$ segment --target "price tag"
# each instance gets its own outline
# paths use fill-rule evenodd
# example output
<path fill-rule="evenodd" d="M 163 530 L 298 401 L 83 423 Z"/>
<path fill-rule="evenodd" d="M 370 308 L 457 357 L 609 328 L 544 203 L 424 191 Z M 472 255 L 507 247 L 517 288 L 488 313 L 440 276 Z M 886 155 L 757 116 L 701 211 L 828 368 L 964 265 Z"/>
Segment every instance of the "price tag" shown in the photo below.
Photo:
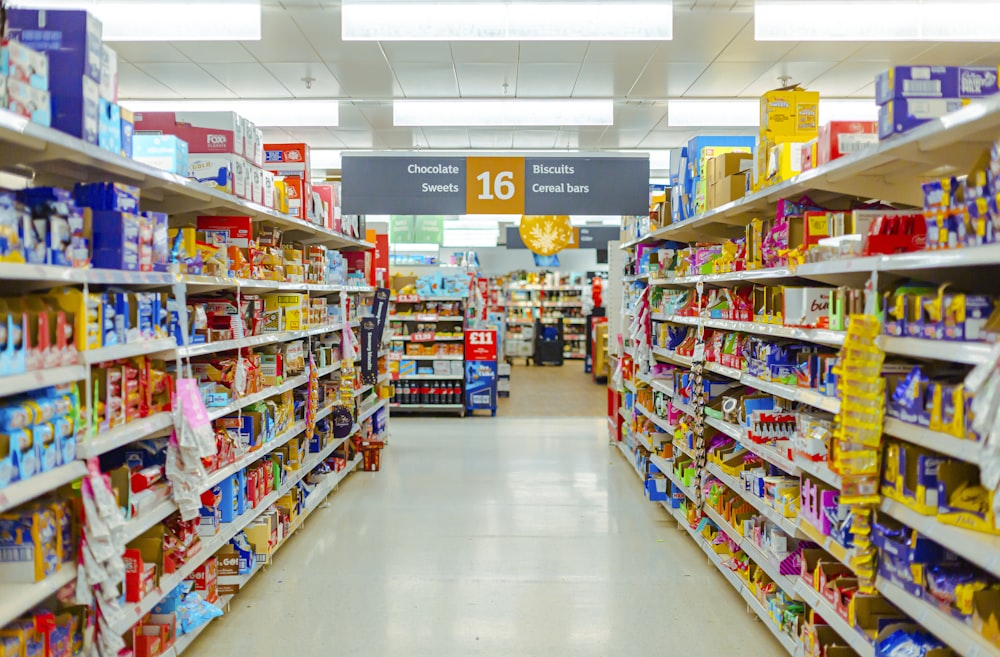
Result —
<path fill-rule="evenodd" d="M 423 331 L 410 334 L 410 342 L 433 342 L 435 339 L 435 333 L 430 331 Z"/>
<path fill-rule="evenodd" d="M 421 297 L 418 295 L 401 294 L 396 296 L 396 303 L 417 303 L 421 301 Z"/>

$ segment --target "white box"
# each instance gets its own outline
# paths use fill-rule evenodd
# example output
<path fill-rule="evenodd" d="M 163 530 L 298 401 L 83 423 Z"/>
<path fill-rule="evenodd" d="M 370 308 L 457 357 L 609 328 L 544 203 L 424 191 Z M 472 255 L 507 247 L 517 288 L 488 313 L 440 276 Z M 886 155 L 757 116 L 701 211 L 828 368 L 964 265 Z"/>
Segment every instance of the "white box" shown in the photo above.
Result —
<path fill-rule="evenodd" d="M 102 60 L 100 90 L 100 97 L 111 102 L 117 102 L 118 98 L 118 59 L 116 51 L 105 44 L 102 48 Z"/>
<path fill-rule="evenodd" d="M 242 154 L 248 162 L 252 162 L 256 136 L 255 127 L 252 122 L 244 117 L 241 117 L 242 125 L 242 129 L 244 144 Z"/>
<path fill-rule="evenodd" d="M 264 203 L 264 193 L 263 170 L 248 162 L 250 192 L 247 199 L 262 206 Z"/>
<path fill-rule="evenodd" d="M 255 151 L 253 155 L 253 160 L 256 165 L 263 168 L 264 160 L 264 134 L 262 130 L 255 127 L 256 139 L 256 144 Z"/>
<path fill-rule="evenodd" d="M 784 326 L 807 328 L 825 328 L 826 322 L 822 320 L 827 320 L 829 316 L 830 288 L 784 287 L 783 292 L 784 307 L 783 312 Z"/>
<path fill-rule="evenodd" d="M 241 198 L 247 198 L 248 192 L 248 164 L 243 158 L 237 155 L 229 154 L 210 155 L 202 154 L 189 154 L 189 166 L 188 177 L 195 179 L 208 186 Z"/>
<path fill-rule="evenodd" d="M 274 193 L 275 195 L 275 175 L 268 171 L 262 171 L 263 193 L 263 204 L 265 207 L 273 209 L 275 206 Z"/>

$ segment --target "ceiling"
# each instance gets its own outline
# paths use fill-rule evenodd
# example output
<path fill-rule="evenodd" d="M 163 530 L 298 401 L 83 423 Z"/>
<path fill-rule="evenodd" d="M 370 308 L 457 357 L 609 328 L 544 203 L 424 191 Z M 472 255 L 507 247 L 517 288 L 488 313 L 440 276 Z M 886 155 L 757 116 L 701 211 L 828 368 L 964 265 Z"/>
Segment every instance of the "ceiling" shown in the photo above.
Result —
<path fill-rule="evenodd" d="M 872 97 L 874 75 L 892 64 L 1000 64 L 1000 44 L 755 42 L 752 0 L 675 0 L 674 39 L 668 42 L 344 42 L 340 38 L 340 3 L 320 0 L 263 0 L 263 39 L 255 42 L 118 43 L 120 90 L 122 99 L 225 98 L 342 98 L 339 128 L 266 129 L 268 141 L 303 141 L 318 149 L 502 149 L 656 150 L 679 146 L 703 129 L 667 127 L 667 98 L 748 98 L 780 85 L 783 76 L 829 97 Z M 615 124 L 607 127 L 497 128 L 397 128 L 392 125 L 392 98 L 505 97 L 504 81 L 508 98 L 614 98 Z M 715 129 L 718 134 L 741 134 L 747 131 Z"/>

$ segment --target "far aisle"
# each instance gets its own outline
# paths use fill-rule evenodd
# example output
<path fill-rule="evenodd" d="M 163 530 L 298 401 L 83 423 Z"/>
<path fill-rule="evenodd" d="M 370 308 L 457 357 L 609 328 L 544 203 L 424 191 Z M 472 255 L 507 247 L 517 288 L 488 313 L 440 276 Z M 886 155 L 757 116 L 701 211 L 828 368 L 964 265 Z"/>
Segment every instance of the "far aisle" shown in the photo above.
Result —
<path fill-rule="evenodd" d="M 234 608 L 192 645 L 191 657 L 239 657 L 262 655 L 400 657 L 638 657 L 643 655 L 773 657 L 782 651 L 765 627 L 747 614 L 742 600 L 659 505 L 644 500 L 635 472 L 607 441 L 604 419 L 398 418 L 392 420 L 393 441 L 383 456 L 383 472 L 351 474 L 339 492 L 309 519 L 308 525 L 234 601 Z"/>
<path fill-rule="evenodd" d="M 580 360 L 566 360 L 563 366 L 526 366 L 521 359 L 511 367 L 511 394 L 509 398 L 500 398 L 497 415 L 504 417 L 603 417 L 607 415 L 607 383 L 596 384 L 589 373 L 584 374 L 584 362 Z"/>

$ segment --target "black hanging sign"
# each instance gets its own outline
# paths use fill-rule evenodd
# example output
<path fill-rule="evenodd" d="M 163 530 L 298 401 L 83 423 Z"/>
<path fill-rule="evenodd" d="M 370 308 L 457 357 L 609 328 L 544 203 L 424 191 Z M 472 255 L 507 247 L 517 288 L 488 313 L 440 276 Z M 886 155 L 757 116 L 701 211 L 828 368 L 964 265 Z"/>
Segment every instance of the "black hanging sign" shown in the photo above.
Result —
<path fill-rule="evenodd" d="M 373 385 L 377 383 L 378 375 L 377 367 L 378 349 L 378 326 L 375 317 L 366 317 L 361 320 L 360 326 L 361 340 L 361 385 Z"/>
<path fill-rule="evenodd" d="M 388 312 L 390 300 L 390 290 L 387 288 L 377 288 L 374 295 L 372 310 L 372 314 L 376 322 L 377 326 L 376 346 L 382 343 Z"/>

